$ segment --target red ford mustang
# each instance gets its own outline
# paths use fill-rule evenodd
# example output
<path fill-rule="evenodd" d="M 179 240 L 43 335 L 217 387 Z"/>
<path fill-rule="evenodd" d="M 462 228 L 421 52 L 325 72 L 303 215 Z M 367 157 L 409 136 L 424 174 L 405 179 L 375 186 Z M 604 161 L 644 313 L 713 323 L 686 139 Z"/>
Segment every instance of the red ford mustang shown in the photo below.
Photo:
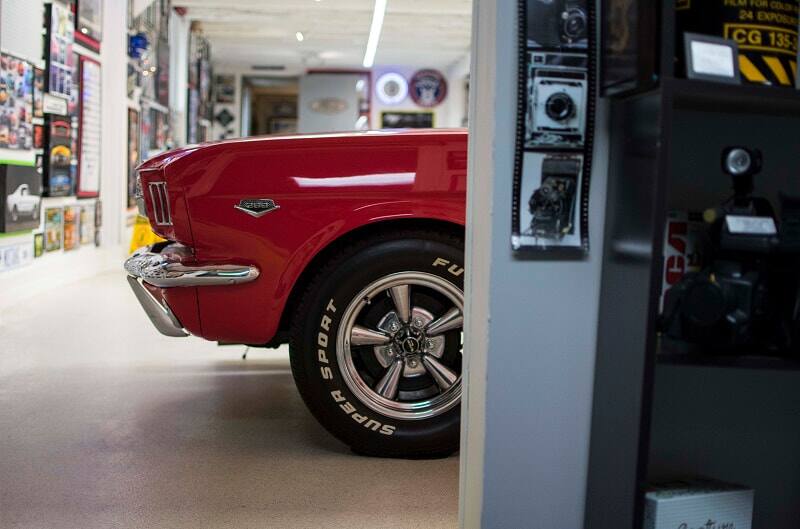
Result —
<path fill-rule="evenodd" d="M 154 158 L 139 167 L 139 204 L 156 234 L 170 241 L 141 249 L 125 263 L 133 291 L 159 332 L 171 336 L 195 335 L 220 342 L 272 347 L 289 342 L 292 371 L 299 391 L 312 413 L 331 433 L 360 453 L 387 456 L 421 457 L 445 455 L 458 449 L 461 387 L 464 266 L 463 255 L 468 134 L 463 129 L 314 135 L 245 139 L 184 148 Z"/>

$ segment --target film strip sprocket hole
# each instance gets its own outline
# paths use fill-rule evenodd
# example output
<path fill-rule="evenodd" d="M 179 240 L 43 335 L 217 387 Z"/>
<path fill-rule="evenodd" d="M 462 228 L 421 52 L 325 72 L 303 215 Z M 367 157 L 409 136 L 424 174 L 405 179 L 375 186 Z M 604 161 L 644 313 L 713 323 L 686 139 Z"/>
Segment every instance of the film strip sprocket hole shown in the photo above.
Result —
<path fill-rule="evenodd" d="M 519 0 L 517 119 L 512 210 L 512 249 L 517 252 L 553 252 L 567 256 L 585 256 L 589 249 L 589 186 L 591 173 L 596 91 L 596 53 L 595 4 L 589 0 Z"/>

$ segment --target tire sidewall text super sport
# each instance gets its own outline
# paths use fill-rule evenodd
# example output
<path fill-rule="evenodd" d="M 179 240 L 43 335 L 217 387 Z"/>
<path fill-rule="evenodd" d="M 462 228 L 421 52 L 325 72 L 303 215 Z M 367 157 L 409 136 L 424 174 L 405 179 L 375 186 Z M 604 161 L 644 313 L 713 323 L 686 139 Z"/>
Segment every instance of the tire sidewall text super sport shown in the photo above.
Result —
<path fill-rule="evenodd" d="M 337 356 L 337 338 L 345 309 L 366 285 L 392 274 L 414 271 L 438 276 L 464 292 L 463 242 L 457 237 L 435 233 L 419 232 L 380 237 L 354 245 L 344 250 L 321 269 L 307 291 L 296 312 L 291 343 L 292 370 L 299 390 L 308 407 L 323 426 L 358 453 L 391 457 L 433 457 L 446 455 L 457 450 L 459 440 L 460 402 L 438 415 L 424 419 L 400 419 L 386 416 L 365 405 L 350 389 L 343 376 Z"/>

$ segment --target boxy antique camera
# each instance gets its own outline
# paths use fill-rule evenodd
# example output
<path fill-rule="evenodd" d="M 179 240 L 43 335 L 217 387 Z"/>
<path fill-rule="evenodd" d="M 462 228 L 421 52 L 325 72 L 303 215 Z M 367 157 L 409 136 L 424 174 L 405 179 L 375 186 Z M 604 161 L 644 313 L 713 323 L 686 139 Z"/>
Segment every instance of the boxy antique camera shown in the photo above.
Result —
<path fill-rule="evenodd" d="M 588 20 L 586 0 L 528 0 L 528 46 L 551 48 L 585 46 L 587 40 Z"/>
<path fill-rule="evenodd" d="M 578 147 L 583 144 L 585 131 L 585 115 L 588 85 L 585 55 L 562 53 L 546 53 L 533 52 L 529 65 L 529 106 L 526 127 L 526 147 L 547 146 L 571 146 Z"/>
<path fill-rule="evenodd" d="M 580 173 L 580 159 L 572 157 L 548 157 L 543 160 L 542 167 L 542 178 L 540 187 L 534 191 L 529 201 L 529 209 L 532 216 L 530 230 L 531 236 L 553 239 L 559 239 L 572 232 L 574 228 L 573 221 L 575 212 L 578 180 Z"/>
<path fill-rule="evenodd" d="M 663 314 L 660 320 L 660 329 L 669 337 L 703 345 L 711 351 L 721 352 L 776 353 L 797 352 L 800 344 L 800 200 L 781 196 L 781 216 L 779 221 L 770 202 L 765 198 L 753 196 L 754 178 L 762 168 L 760 151 L 739 147 L 729 147 L 722 152 L 722 170 L 733 179 L 734 196 L 720 206 L 705 211 L 704 218 L 709 227 L 709 248 L 703 253 L 708 257 L 701 271 L 687 274 L 674 286 L 665 293 Z"/>

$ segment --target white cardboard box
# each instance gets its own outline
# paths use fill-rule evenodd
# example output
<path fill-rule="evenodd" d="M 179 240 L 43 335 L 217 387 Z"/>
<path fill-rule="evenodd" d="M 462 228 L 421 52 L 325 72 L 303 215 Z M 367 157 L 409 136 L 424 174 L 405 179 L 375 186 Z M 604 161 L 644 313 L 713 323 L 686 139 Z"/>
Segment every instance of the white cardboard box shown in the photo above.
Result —
<path fill-rule="evenodd" d="M 746 487 L 700 478 L 651 484 L 645 495 L 645 518 L 644 529 L 752 529 L 752 522 L 754 498 L 754 491 Z"/>

